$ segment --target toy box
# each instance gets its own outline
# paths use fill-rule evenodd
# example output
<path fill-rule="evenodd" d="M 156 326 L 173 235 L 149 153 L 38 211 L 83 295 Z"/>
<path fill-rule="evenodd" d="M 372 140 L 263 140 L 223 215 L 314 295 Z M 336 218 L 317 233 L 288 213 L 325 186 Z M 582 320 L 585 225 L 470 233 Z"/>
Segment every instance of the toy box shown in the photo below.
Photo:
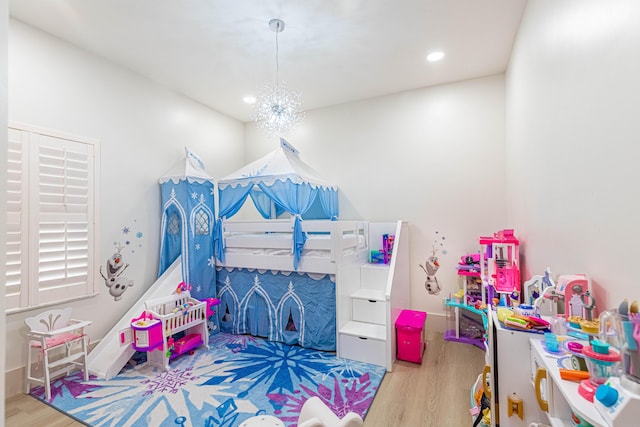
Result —
<path fill-rule="evenodd" d="M 371 250 L 370 257 L 370 263 L 377 264 L 384 264 L 384 253 L 381 251 L 375 250 Z"/>
<path fill-rule="evenodd" d="M 427 313 L 418 311 L 406 310 L 402 310 L 395 324 L 396 328 L 397 342 L 397 359 L 422 364 L 422 356 L 426 345 L 424 336 L 425 334 L 425 324 Z"/>

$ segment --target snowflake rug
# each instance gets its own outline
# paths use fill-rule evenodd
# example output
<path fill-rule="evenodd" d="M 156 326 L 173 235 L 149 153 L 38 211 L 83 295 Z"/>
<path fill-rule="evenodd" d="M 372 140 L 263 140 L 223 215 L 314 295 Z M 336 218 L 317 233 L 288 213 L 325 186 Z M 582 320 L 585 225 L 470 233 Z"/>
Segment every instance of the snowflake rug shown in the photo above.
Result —
<path fill-rule="evenodd" d="M 146 365 L 125 369 L 116 377 L 109 381 L 94 379 L 84 383 L 81 372 L 57 380 L 52 385 L 52 399 L 46 402 L 43 387 L 35 388 L 31 394 L 79 421 L 91 426 L 178 426 L 235 427 L 254 415 L 272 415 L 283 421 L 286 426 L 295 426 L 303 403 L 310 397 L 318 396 L 340 417 L 350 411 L 365 416 L 385 373 L 384 368 L 369 364 L 336 358 L 335 354 L 272 342 L 246 335 L 239 336 L 221 333 L 210 337 L 209 350 L 197 349 L 193 355 L 184 355 L 173 360 L 167 372 Z"/>

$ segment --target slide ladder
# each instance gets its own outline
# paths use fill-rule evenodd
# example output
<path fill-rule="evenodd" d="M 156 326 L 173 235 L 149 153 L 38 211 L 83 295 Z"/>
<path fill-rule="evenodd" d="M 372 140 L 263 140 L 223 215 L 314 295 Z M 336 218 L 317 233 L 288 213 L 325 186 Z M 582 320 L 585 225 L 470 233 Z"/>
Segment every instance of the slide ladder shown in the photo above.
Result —
<path fill-rule="evenodd" d="M 138 317 L 145 309 L 145 301 L 152 299 L 169 295 L 175 290 L 179 283 L 183 281 L 182 274 L 181 257 L 178 257 L 173 263 L 151 286 L 110 331 L 87 356 L 88 371 L 99 378 L 108 380 L 116 376 L 131 358 L 135 352 L 129 340 L 120 338 L 123 333 L 129 338 L 131 320 Z"/>

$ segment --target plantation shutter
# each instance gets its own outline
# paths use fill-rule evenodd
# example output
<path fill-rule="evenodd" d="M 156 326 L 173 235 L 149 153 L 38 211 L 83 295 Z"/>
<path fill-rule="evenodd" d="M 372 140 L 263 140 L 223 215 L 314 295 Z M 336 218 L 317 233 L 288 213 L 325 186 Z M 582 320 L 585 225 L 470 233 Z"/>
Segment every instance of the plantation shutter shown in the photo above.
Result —
<path fill-rule="evenodd" d="M 27 305 L 28 299 L 28 214 L 28 207 L 24 198 L 28 197 L 28 134 L 18 130 L 9 128 L 8 133 L 7 176 L 7 198 L 6 257 L 5 308 L 9 309 Z"/>
<path fill-rule="evenodd" d="M 37 143 L 32 145 L 32 159 L 37 159 L 37 166 L 32 169 L 33 185 L 39 191 L 31 193 L 33 220 L 31 224 L 36 227 L 32 237 L 37 239 L 37 251 L 32 252 L 33 260 L 32 265 L 37 267 L 37 303 L 41 304 L 87 294 L 91 279 L 90 264 L 93 254 L 90 250 L 90 243 L 93 233 L 93 218 L 92 175 L 93 147 L 85 144 L 39 134 Z"/>
<path fill-rule="evenodd" d="M 95 288 L 94 277 L 94 261 L 96 241 L 95 229 L 96 144 L 45 133 L 10 129 L 8 164 L 8 196 L 6 309 L 23 308 L 64 301 L 93 294 Z"/>

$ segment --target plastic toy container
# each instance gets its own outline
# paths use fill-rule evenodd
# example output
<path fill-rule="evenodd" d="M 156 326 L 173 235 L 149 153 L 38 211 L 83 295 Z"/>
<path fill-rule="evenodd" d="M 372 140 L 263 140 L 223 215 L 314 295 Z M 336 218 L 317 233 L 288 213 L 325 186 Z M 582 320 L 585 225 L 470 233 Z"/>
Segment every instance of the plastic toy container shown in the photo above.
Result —
<path fill-rule="evenodd" d="M 424 332 L 427 313 L 418 311 L 407 310 L 403 310 L 396 321 L 395 325 L 396 329 L 397 347 L 397 359 L 422 364 L 422 357 L 425 346 Z"/>

